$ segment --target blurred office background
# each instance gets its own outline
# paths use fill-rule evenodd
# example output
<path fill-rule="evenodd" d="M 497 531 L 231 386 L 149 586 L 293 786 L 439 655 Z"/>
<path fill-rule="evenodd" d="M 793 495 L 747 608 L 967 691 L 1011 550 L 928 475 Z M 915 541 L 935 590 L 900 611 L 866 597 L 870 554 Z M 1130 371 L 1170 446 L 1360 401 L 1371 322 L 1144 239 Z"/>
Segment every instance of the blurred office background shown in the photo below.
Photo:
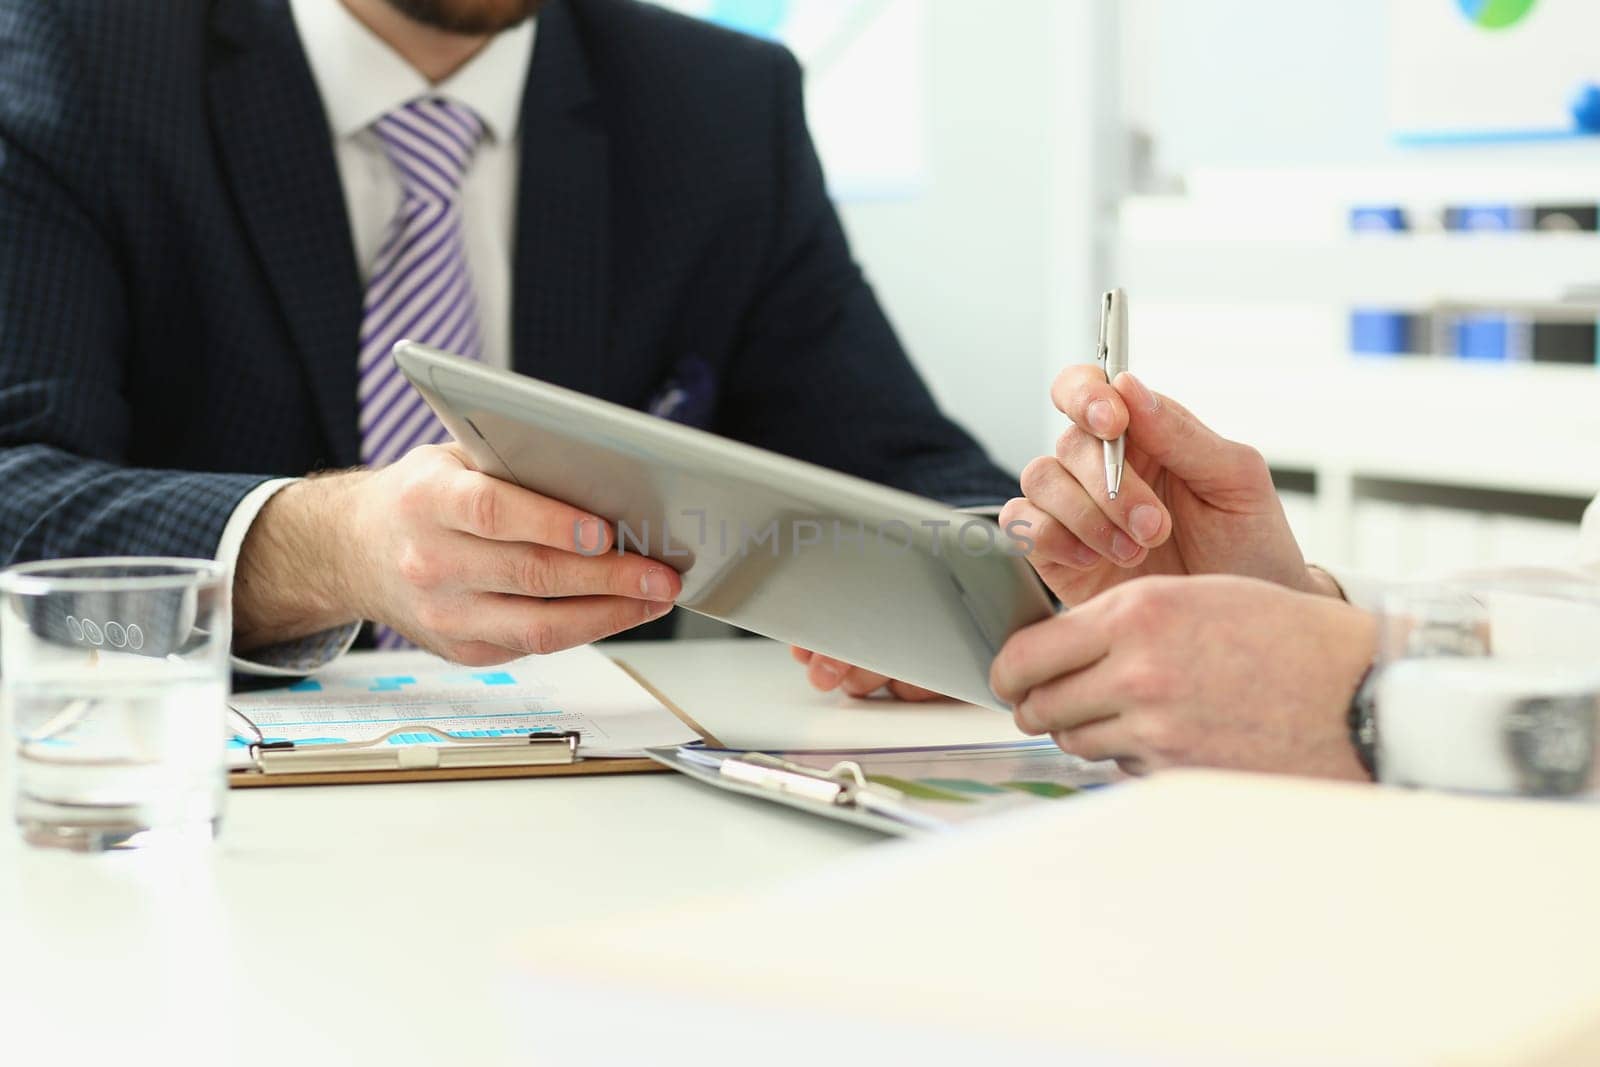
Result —
<path fill-rule="evenodd" d="M 1014 469 L 1048 447 L 1063 425 L 1045 395 L 1059 365 L 1092 358 L 1097 291 L 1114 283 L 1130 290 L 1134 369 L 1228 434 L 1264 451 L 1310 558 L 1386 573 L 1416 573 L 1495 563 L 1568 562 L 1583 504 L 1600 489 L 1600 385 L 1595 324 L 1600 315 L 1600 137 L 1600 60 L 1576 42 L 1600 40 L 1600 7 L 1589 0 L 1006 0 L 670 0 L 670 5 L 789 42 L 807 66 L 810 118 L 857 253 L 917 361 L 944 402 Z"/>

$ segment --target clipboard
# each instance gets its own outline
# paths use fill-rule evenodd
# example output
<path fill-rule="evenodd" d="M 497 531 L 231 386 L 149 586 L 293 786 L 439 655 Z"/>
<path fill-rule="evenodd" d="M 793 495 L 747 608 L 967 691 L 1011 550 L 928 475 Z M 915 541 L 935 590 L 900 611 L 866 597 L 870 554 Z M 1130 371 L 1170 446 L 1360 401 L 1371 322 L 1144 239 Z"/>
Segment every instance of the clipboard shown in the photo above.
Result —
<path fill-rule="evenodd" d="M 972 821 L 1051 802 L 1111 785 L 1126 778 L 1113 761 L 1089 762 L 1061 751 L 1050 738 L 950 746 L 763 752 L 702 743 L 647 749 L 653 759 L 706 785 L 895 836 L 919 836 L 953 832 Z"/>
<path fill-rule="evenodd" d="M 256 767 L 229 771 L 229 787 L 239 789 L 289 786 L 362 785 L 417 782 L 662 773 L 671 769 L 650 758 L 586 758 L 578 754 L 580 739 L 575 733 L 534 731 L 524 737 L 487 739 L 459 738 L 441 733 L 441 745 L 388 746 L 388 735 L 365 742 L 307 748 L 294 752 L 280 745 L 251 746 Z M 719 746 L 713 736 L 626 662 L 613 660 L 624 672 L 708 744 Z"/>

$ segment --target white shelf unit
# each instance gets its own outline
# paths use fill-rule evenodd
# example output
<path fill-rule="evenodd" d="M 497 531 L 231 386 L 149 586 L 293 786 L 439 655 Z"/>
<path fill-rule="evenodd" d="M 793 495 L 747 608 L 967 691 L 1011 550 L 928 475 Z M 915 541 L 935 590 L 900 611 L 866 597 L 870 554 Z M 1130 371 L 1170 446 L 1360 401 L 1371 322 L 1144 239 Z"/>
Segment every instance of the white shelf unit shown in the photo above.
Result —
<path fill-rule="evenodd" d="M 1349 235 L 1349 207 L 1371 203 L 1600 202 L 1600 167 L 1590 166 L 1587 197 L 1573 175 L 1504 170 L 1240 173 L 1197 177 L 1184 197 L 1125 200 L 1120 215 L 1116 279 L 1131 293 L 1133 365 L 1156 388 L 1182 401 L 1221 433 L 1256 446 L 1300 493 L 1285 493 L 1293 523 L 1316 558 L 1380 573 L 1416 573 L 1513 562 L 1570 563 L 1582 504 L 1600 492 L 1600 368 L 1537 363 L 1472 363 L 1445 357 L 1361 357 L 1348 352 L 1349 310 L 1356 305 L 1419 309 L 1460 301 L 1550 301 L 1600 281 L 1600 234 L 1445 234 Z"/>

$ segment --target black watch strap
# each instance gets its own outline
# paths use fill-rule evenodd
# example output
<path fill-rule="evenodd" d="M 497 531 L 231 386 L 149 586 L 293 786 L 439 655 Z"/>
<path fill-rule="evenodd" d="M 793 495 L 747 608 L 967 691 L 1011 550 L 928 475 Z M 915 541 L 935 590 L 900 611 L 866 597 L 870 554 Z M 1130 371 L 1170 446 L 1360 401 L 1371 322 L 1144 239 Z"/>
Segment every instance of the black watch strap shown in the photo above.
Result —
<path fill-rule="evenodd" d="M 1375 665 L 1367 667 L 1351 700 L 1347 714 L 1347 723 L 1350 741 L 1358 760 L 1370 778 L 1377 780 L 1377 725 L 1375 711 Z"/>

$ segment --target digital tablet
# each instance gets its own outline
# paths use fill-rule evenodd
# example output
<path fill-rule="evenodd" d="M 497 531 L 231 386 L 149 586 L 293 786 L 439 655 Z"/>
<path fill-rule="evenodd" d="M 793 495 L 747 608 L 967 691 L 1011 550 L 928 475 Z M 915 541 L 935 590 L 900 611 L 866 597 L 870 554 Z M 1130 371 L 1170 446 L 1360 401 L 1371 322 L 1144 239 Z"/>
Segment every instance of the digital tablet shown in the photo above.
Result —
<path fill-rule="evenodd" d="M 1017 629 L 1051 616 L 1053 605 L 1023 554 L 1025 533 L 935 502 L 420 345 L 402 341 L 393 352 L 399 366 L 483 472 L 603 517 L 615 525 L 617 547 L 657 559 L 683 574 L 679 606 L 780 641 L 791 643 L 972 703 L 1002 708 L 987 685 L 990 665 L 1001 644 Z"/>

